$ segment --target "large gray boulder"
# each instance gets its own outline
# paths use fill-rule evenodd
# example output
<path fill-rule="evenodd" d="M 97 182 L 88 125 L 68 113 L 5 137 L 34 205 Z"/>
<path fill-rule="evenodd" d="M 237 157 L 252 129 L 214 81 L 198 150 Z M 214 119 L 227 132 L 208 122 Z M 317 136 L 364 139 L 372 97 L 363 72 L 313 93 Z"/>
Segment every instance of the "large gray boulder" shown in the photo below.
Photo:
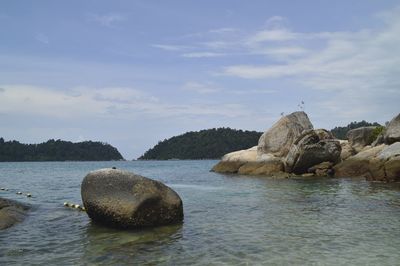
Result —
<path fill-rule="evenodd" d="M 0 198 L 0 230 L 8 228 L 24 220 L 27 214 L 27 212 L 30 208 L 29 206 L 15 201 L 6 199 Z"/>
<path fill-rule="evenodd" d="M 262 154 L 272 154 L 278 157 L 283 157 L 287 155 L 291 146 L 296 139 L 304 132 L 302 131 L 313 129 L 313 126 L 310 121 L 306 113 L 301 111 L 302 112 L 295 112 L 283 117 L 279 120 L 268 130 L 260 137 L 258 145 L 258 155 L 262 157 Z"/>
<path fill-rule="evenodd" d="M 350 130 L 347 134 L 347 136 L 349 143 L 356 151 L 356 152 L 360 152 L 364 147 L 371 144 L 374 140 L 373 136 L 374 134 L 375 126 L 369 126 L 367 127 L 362 127 Z"/>
<path fill-rule="evenodd" d="M 310 130 L 306 131 L 298 137 L 291 147 L 285 159 L 285 171 L 291 173 L 299 174 L 306 173 L 310 167 L 325 162 L 329 162 L 336 163 L 340 160 L 341 148 L 339 141 L 334 139 L 331 133 L 323 129 L 316 130 Z"/>
<path fill-rule="evenodd" d="M 171 224 L 182 222 L 183 218 L 183 206 L 182 201 L 178 194 L 170 188 L 160 182 L 125 171 L 114 169 L 101 169 L 99 170 L 90 172 L 84 179 L 81 186 L 81 196 L 88 215 L 93 221 L 106 225 L 119 228 L 133 228 L 148 227 Z"/>
<path fill-rule="evenodd" d="M 391 120 L 386 129 L 384 135 L 384 139 L 385 143 L 390 144 L 400 141 L 400 114 L 399 114 Z"/>

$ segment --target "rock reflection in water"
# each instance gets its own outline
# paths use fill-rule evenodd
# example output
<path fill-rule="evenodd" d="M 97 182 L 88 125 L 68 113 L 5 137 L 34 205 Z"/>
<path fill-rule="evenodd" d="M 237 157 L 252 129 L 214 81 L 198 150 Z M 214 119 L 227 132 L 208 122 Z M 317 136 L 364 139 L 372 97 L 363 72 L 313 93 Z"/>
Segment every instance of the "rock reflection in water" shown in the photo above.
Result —
<path fill-rule="evenodd" d="M 97 265 L 106 265 L 118 263 L 125 263 L 128 261 L 133 261 L 139 265 L 143 263 L 149 263 L 150 259 L 155 263 L 171 261 L 173 252 L 167 247 L 174 244 L 174 250 L 176 247 L 176 241 L 182 238 L 182 224 L 166 226 L 137 230 L 122 230 L 107 228 L 90 222 L 87 227 L 84 248 L 84 252 L 81 261 L 87 263 L 93 263 Z M 147 251 L 157 255 L 149 258 Z"/>

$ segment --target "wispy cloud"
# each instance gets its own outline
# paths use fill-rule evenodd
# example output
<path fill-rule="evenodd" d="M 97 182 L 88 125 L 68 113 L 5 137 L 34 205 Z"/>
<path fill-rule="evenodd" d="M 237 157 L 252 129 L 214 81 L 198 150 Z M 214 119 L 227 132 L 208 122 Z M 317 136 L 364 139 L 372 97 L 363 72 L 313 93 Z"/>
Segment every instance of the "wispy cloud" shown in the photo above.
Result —
<path fill-rule="evenodd" d="M 79 87 L 66 90 L 59 90 L 27 85 L 2 85 L 0 101 L 0 113 L 11 115 L 32 115 L 40 117 L 73 118 L 79 117 L 83 119 L 94 118 L 112 118 L 131 119 L 135 117 L 151 116 L 156 118 L 169 117 L 205 116 L 212 115 L 230 117 L 249 115 L 249 111 L 242 105 L 231 103 L 220 103 L 216 104 L 208 103 L 188 104 L 184 103 L 180 104 L 175 104 L 162 101 L 156 97 L 139 90 L 131 88 L 120 88 L 116 87 L 102 88 Z M 212 88 L 211 84 L 187 83 L 184 88 L 201 93 L 207 93 L 218 90 L 217 86 Z"/>
<path fill-rule="evenodd" d="M 45 44 L 49 44 L 49 40 L 48 36 L 42 33 L 39 33 L 35 35 L 35 39 L 39 42 Z"/>
<path fill-rule="evenodd" d="M 182 57 L 191 58 L 202 58 L 215 57 L 219 57 L 227 55 L 223 53 L 209 52 L 193 52 L 191 53 L 186 53 L 182 54 Z"/>
<path fill-rule="evenodd" d="M 182 90 L 196 92 L 196 93 L 205 94 L 214 93 L 222 90 L 215 84 L 209 82 L 207 83 L 191 82 L 187 82 L 182 86 Z"/>
<path fill-rule="evenodd" d="M 167 51 L 180 51 L 185 50 L 191 48 L 190 46 L 176 45 L 159 44 L 152 44 L 151 47 L 158 48 Z"/>
<path fill-rule="evenodd" d="M 89 14 L 88 13 L 87 18 L 89 21 L 98 23 L 103 26 L 107 27 L 111 27 L 115 25 L 116 23 L 121 22 L 127 19 L 124 15 L 116 13 L 111 13 L 109 14 L 100 15 L 98 14 Z"/>

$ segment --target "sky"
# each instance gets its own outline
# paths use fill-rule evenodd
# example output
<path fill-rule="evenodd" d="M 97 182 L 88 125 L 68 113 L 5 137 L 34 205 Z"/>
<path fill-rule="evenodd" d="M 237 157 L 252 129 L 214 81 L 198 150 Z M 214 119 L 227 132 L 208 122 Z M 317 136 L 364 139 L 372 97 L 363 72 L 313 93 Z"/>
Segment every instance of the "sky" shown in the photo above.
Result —
<path fill-rule="evenodd" d="M 0 0 L 0 136 L 7 140 L 17 140 L 24 143 L 38 143 L 53 139 L 61 139 L 75 142 L 89 140 L 106 142 L 116 147 L 127 160 L 136 158 L 161 140 L 190 131 L 219 127 L 264 131 L 284 114 L 305 109 L 315 128 L 331 129 L 336 126 L 346 126 L 349 122 L 365 120 L 385 123 L 400 112 L 400 1 L 346 0 L 331 1 L 325 0 L 285 1 L 251 0 L 184 0 L 156 1 L 148 0 L 104 1 L 98 0 L 42 1 Z"/>

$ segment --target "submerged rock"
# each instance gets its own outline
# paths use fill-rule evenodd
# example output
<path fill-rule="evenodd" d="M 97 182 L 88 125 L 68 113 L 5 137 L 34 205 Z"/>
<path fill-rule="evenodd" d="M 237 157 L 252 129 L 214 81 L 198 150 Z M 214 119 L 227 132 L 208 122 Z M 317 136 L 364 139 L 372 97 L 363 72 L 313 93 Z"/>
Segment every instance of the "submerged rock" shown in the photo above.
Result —
<path fill-rule="evenodd" d="M 313 129 L 313 126 L 305 112 L 295 112 L 283 117 L 274 124 L 270 129 L 263 133 L 259 140 L 258 147 L 258 155 L 266 154 L 270 153 L 278 157 L 283 157 L 287 155 L 291 146 L 294 142 L 303 132 L 303 131 Z"/>
<path fill-rule="evenodd" d="M 19 222 L 23 221 L 27 215 L 27 211 L 31 208 L 27 205 L 23 204 L 16 201 L 0 198 L 0 230 L 8 228 Z"/>
<path fill-rule="evenodd" d="M 84 206 L 89 217 L 96 222 L 118 228 L 133 228 L 148 227 L 171 224 L 182 222 L 183 218 L 183 205 L 181 199 L 177 193 L 167 186 L 160 182 L 125 171 L 114 169 L 103 169 L 91 172 L 84 178 L 81 188 L 81 194 Z"/>

